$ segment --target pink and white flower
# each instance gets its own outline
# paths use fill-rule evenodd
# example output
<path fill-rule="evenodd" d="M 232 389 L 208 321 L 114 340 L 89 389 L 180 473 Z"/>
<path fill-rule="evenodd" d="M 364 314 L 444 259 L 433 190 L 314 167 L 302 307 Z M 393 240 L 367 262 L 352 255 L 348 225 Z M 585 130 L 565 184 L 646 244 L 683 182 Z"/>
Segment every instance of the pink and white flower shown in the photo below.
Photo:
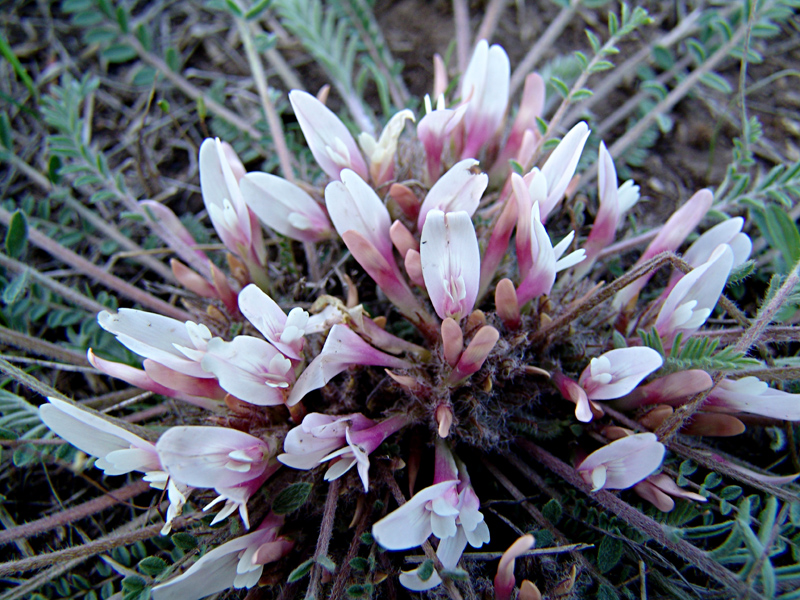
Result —
<path fill-rule="evenodd" d="M 585 368 L 579 379 L 579 383 L 586 392 L 589 400 L 607 400 L 619 398 L 631 392 L 643 379 L 662 366 L 663 360 L 660 354 L 651 348 L 643 347 L 632 347 L 612 350 L 592 359 L 589 366 Z"/>
<path fill-rule="evenodd" d="M 544 294 L 549 294 L 555 282 L 556 273 L 577 264 L 585 258 L 585 252 L 581 249 L 573 252 L 561 259 L 574 238 L 574 231 L 569 234 L 554 247 L 551 242 L 540 217 L 538 201 L 530 209 L 530 248 L 531 266 L 527 273 L 521 273 L 523 279 L 517 290 L 518 303 L 521 307 L 534 298 Z"/>
<path fill-rule="evenodd" d="M 352 169 L 364 180 L 369 179 L 369 171 L 354 139 L 346 127 L 336 115 L 315 97 L 301 90 L 292 90 L 289 94 L 289 99 L 307 143 L 315 159 L 324 172 L 334 180 L 339 180 L 342 169 Z"/>
<path fill-rule="evenodd" d="M 198 426 L 181 426 L 168 429 L 159 439 L 155 447 L 164 470 L 178 482 L 196 488 L 214 488 L 221 496 L 212 505 L 224 499 L 227 503 L 226 507 L 213 521 L 219 522 L 238 508 L 245 526 L 249 529 L 249 521 L 246 503 L 249 498 L 279 466 L 273 460 L 273 448 L 261 439 L 231 428 Z"/>
<path fill-rule="evenodd" d="M 246 204 L 222 142 L 218 139 L 209 139 L 204 141 L 200 148 L 199 157 L 200 178 L 203 200 L 213 225 L 224 245 L 243 260 L 253 276 L 259 276 L 267 264 L 266 250 L 260 225 Z"/>
<path fill-rule="evenodd" d="M 134 353 L 162 364 L 176 371 L 198 378 L 214 377 L 202 368 L 200 363 L 212 336 L 207 326 L 189 321 L 184 323 L 175 319 L 139 310 L 122 308 L 115 315 L 103 310 L 98 315 L 98 323 L 104 329 L 115 335 L 118 341 Z"/>
<path fill-rule="evenodd" d="M 165 535 L 170 531 L 172 522 L 181 512 L 191 488 L 178 482 L 168 481 L 168 476 L 163 467 L 155 445 L 130 431 L 103 418 L 96 414 L 65 401 L 54 398 L 48 398 L 49 403 L 39 406 L 39 414 L 43 422 L 60 437 L 87 454 L 97 458 L 95 466 L 109 476 L 126 474 L 135 471 L 144 473 L 144 480 L 149 482 L 152 488 L 163 490 L 167 488 L 170 504 L 167 513 L 167 518 L 161 533 Z"/>
<path fill-rule="evenodd" d="M 634 185 L 633 181 L 629 180 L 619 187 L 613 160 L 604 143 L 600 142 L 598 164 L 598 197 L 599 207 L 592 228 L 584 247 L 587 255 L 587 259 L 575 271 L 576 278 L 585 275 L 594 263 L 599 253 L 614 240 L 622 215 L 634 205 L 639 200 L 639 186 Z"/>
<path fill-rule="evenodd" d="M 408 416 L 397 416 L 377 423 L 365 417 L 359 413 L 341 416 L 332 416 L 316 413 L 309 413 L 303 420 L 301 425 L 291 430 L 285 438 L 284 447 L 285 453 L 278 456 L 280 462 L 293 468 L 302 469 L 311 469 L 324 462 L 333 461 L 324 476 L 326 482 L 339 478 L 356 465 L 366 494 L 369 489 L 369 455 L 387 438 L 409 423 Z"/>
<path fill-rule="evenodd" d="M 299 186 L 280 177 L 262 172 L 253 172 L 248 174 L 241 180 L 241 190 L 245 203 L 264 225 L 291 239 L 303 242 L 317 242 L 330 238 L 334 230 L 324 208 Z"/>
<path fill-rule="evenodd" d="M 427 170 L 427 181 L 432 182 L 437 180 L 441 172 L 442 166 L 442 153 L 453 132 L 460 124 L 467 110 L 468 105 L 462 105 L 454 109 L 446 109 L 443 95 L 437 96 L 437 103 L 436 110 L 432 110 L 430 97 L 426 94 L 425 99 L 426 114 L 420 121 L 417 127 L 417 136 L 425 149 Z"/>
<path fill-rule="evenodd" d="M 306 368 L 300 376 L 292 389 L 287 402 L 287 406 L 293 406 L 303 398 L 306 394 L 327 384 L 331 379 L 351 366 L 360 365 L 370 365 L 401 369 L 410 368 L 411 364 L 404 360 L 390 355 L 375 349 L 345 325 L 337 324 L 331 328 L 322 350 Z"/>
<path fill-rule="evenodd" d="M 509 99 L 510 71 L 510 62 L 505 50 L 499 45 L 489 46 L 486 40 L 480 40 L 476 46 L 469 64 L 463 75 L 461 85 L 461 100 L 468 105 L 463 121 L 465 136 L 461 158 L 475 158 L 483 146 L 492 140 L 503 122 Z"/>
<path fill-rule="evenodd" d="M 236 336 L 230 343 L 219 338 L 214 338 L 208 343 L 207 351 L 202 358 L 202 365 L 205 370 L 215 376 L 224 390 L 243 401 L 260 406 L 274 406 L 283 404 L 286 399 L 286 391 L 294 381 L 294 373 L 291 361 L 269 343 L 261 339 L 249 336 Z"/>
<path fill-rule="evenodd" d="M 445 213 L 439 210 L 431 210 L 427 217 L 421 234 L 420 253 L 421 266 L 426 289 L 436 312 L 441 319 L 452 318 L 457 321 L 466 316 L 472 311 L 477 297 L 480 280 L 480 252 L 473 224 L 468 213 L 462 211 Z"/>
<path fill-rule="evenodd" d="M 209 551 L 182 574 L 152 589 L 153 600 L 196 600 L 228 589 L 232 587 L 238 589 L 254 587 L 259 581 L 265 564 L 276 561 L 289 553 L 294 546 L 294 542 L 277 534 L 283 523 L 283 517 L 270 514 L 256 530 L 226 543 Z"/>
<path fill-rule="evenodd" d="M 742 412 L 760 415 L 777 419 L 792 421 L 800 421 L 800 394 L 795 394 L 771 388 L 764 382 L 753 376 L 749 376 L 736 380 L 725 378 L 710 392 L 707 401 L 707 405 L 735 412 Z"/>
<path fill-rule="evenodd" d="M 417 228 L 422 231 L 428 213 L 433 210 L 439 210 L 446 213 L 451 212 L 464 211 L 471 217 L 477 209 L 482 195 L 488 184 L 488 176 L 484 173 L 474 173 L 473 169 L 478 165 L 478 161 L 474 159 L 463 159 L 447 171 L 431 188 L 422 203 L 417 221 Z"/>
<path fill-rule="evenodd" d="M 690 335 L 699 329 L 709 317 L 725 286 L 733 264 L 733 252 L 728 244 L 721 244 L 712 254 L 708 261 L 681 278 L 667 297 L 656 319 L 655 326 L 661 338 L 670 344 L 678 333 Z"/>
<path fill-rule="evenodd" d="M 682 498 L 699 502 L 705 502 L 708 500 L 703 496 L 686 490 L 678 486 L 672 478 L 665 474 L 661 473 L 656 475 L 652 475 L 634 486 L 633 489 L 638 495 L 652 504 L 660 510 L 664 512 L 669 512 L 674 508 L 675 504 L 673 497 Z"/>
<path fill-rule="evenodd" d="M 451 452 L 440 438 L 436 440 L 436 459 L 433 485 L 417 492 L 410 500 L 375 524 L 372 530 L 373 535 L 380 545 L 389 550 L 403 550 L 422 545 L 432 534 L 441 540 L 437 550 L 437 556 L 446 569 L 455 569 L 468 542 L 475 549 L 489 541 L 489 530 L 479 509 L 480 502 L 472 487 L 465 466 L 461 462 L 457 467 Z M 439 575 L 434 573 L 426 581 L 419 578 L 418 569 L 400 574 L 400 581 L 403 586 L 414 591 L 430 590 L 441 582 Z"/>
<path fill-rule="evenodd" d="M 541 169 L 542 178 L 537 184 L 541 190 L 537 192 L 532 192 L 531 196 L 535 198 L 540 194 L 544 194 L 544 199 L 540 203 L 541 220 L 544 224 L 551 212 L 556 208 L 563 198 L 577 167 L 582 151 L 590 133 L 588 126 L 585 122 L 581 121 L 568 132 L 553 151 Z M 536 175 L 536 168 L 525 177 L 525 183 L 531 186 Z"/>
<path fill-rule="evenodd" d="M 614 441 L 592 453 L 576 468 L 586 483 L 592 485 L 592 491 L 603 489 L 627 489 L 649 476 L 661 466 L 665 450 L 665 446 L 658 441 L 654 433 L 642 433 L 624 437 Z"/>
<path fill-rule="evenodd" d="M 517 539 L 503 554 L 499 562 L 496 576 L 494 580 L 495 600 L 510 600 L 512 595 L 515 584 L 514 570 L 516 558 L 522 556 L 534 546 L 535 540 L 533 535 L 527 534 Z"/>
<path fill-rule="evenodd" d="M 276 302 L 259 288 L 251 284 L 243 289 L 238 296 L 239 309 L 242 313 L 265 338 L 281 352 L 290 359 L 299 360 L 302 354 L 306 331 L 310 317 L 308 312 L 298 307 L 293 308 L 287 316 Z"/>

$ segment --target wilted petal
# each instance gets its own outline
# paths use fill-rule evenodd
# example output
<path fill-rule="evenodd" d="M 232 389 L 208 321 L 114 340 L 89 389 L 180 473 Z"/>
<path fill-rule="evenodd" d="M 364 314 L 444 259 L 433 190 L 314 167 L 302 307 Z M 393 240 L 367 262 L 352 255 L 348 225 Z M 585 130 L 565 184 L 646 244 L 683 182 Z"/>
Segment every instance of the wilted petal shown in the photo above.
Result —
<path fill-rule="evenodd" d="M 399 136 L 403 131 L 407 120 L 415 121 L 413 111 L 406 109 L 395 114 L 386 125 L 377 141 L 369 133 L 362 133 L 359 137 L 359 142 L 364 153 L 368 160 L 370 173 L 374 186 L 378 187 L 390 180 L 393 176 L 394 161 Z"/>

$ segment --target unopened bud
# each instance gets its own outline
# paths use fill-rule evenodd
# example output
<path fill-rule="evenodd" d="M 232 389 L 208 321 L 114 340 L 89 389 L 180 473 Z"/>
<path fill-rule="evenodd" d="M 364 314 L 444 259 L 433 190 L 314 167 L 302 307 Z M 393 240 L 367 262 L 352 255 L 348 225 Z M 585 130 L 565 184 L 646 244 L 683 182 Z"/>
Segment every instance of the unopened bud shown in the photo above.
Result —
<path fill-rule="evenodd" d="M 441 438 L 445 438 L 449 436 L 454 418 L 451 408 L 442 404 L 437 407 L 435 415 L 438 425 L 438 433 Z"/>

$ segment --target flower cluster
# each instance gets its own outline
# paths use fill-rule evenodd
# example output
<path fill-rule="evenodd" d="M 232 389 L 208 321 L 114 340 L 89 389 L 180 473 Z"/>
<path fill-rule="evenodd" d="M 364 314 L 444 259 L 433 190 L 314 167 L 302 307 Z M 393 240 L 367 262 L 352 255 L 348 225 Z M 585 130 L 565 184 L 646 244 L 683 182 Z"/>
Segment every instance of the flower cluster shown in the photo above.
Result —
<path fill-rule="evenodd" d="M 99 325 L 143 360 L 141 369 L 88 355 L 95 368 L 143 389 L 197 406 L 213 425 L 171 426 L 154 436 L 57 398 L 40 408 L 42 419 L 53 431 L 93 457 L 108 476 L 140 471 L 153 487 L 168 490 L 167 533 L 196 490 L 213 489 L 216 496 L 202 510 L 220 506 L 213 523 L 237 512 L 249 530 L 250 511 L 279 468 L 319 472 L 326 482 L 347 477 L 359 494 L 388 485 L 390 458 L 409 459 L 408 489 L 432 471 L 433 481 L 406 500 L 394 485 L 398 507 L 372 524 L 372 536 L 386 550 L 406 550 L 436 541 L 437 572 L 420 568 L 400 573 L 400 584 L 413 591 L 435 588 L 456 568 L 467 545 L 478 548 L 490 542 L 490 531 L 464 462 L 475 449 L 498 448 L 513 441 L 515 418 L 572 424 L 594 434 L 576 439 L 574 468 L 591 491 L 631 489 L 664 512 L 672 509 L 675 497 L 704 501 L 659 471 L 668 448 L 654 432 L 681 406 L 704 394 L 705 400 L 683 432 L 725 436 L 743 431 L 740 413 L 800 421 L 800 400 L 753 377 L 715 379 L 703 370 L 666 368 L 670 349 L 697 335 L 715 309 L 730 274 L 749 257 L 751 246 L 740 218 L 725 220 L 701 235 L 683 254 L 684 271 L 676 269 L 660 297 L 647 285 L 653 270 L 645 270 L 593 315 L 591 344 L 579 330 L 604 268 L 599 256 L 613 243 L 623 215 L 639 200 L 639 189 L 631 180 L 619 185 L 612 157 L 602 142 L 592 142 L 588 124 L 576 123 L 542 162 L 544 139 L 539 127 L 545 87 L 539 75 L 529 75 L 515 119 L 509 120 L 509 59 L 501 46 L 479 43 L 452 99 L 428 97 L 414 136 L 405 132 L 416 115 L 404 109 L 389 119 L 378 139 L 364 132 L 357 139 L 323 102 L 302 90 L 289 93 L 289 101 L 316 162 L 329 180 L 324 190 L 267 173 L 247 171 L 229 144 L 207 139 L 199 151 L 200 181 L 208 216 L 227 252 L 228 274 L 204 252 L 169 208 L 150 200 L 142 204 L 177 257 L 171 264 L 177 281 L 206 303 L 193 323 L 125 307 L 98 315 Z M 297 540 L 279 533 L 284 519 L 270 512 L 255 529 L 206 553 L 184 573 L 154 588 L 153 598 L 193 600 L 229 587 L 254 587 L 265 564 L 290 554 Z M 272 235 L 341 252 L 340 241 L 377 288 L 345 278 L 347 301 L 324 294 L 308 303 L 287 301 L 270 281 L 263 227 Z M 598 147 L 598 205 L 588 238 L 573 230 L 563 235 L 562 202 L 575 191 L 584 148 Z M 668 220 L 632 268 L 647 265 L 664 252 L 676 252 L 712 207 L 712 194 L 704 189 L 693 196 Z M 534 545 L 526 535 L 502 559 L 495 582 L 498 597 L 512 597 L 514 559 Z M 636 328 L 654 332 L 661 347 L 646 347 L 632 334 Z M 625 428 L 604 418 L 605 405 L 627 414 Z M 368 308 L 358 303 L 359 296 L 376 297 Z M 644 289 L 655 301 L 638 302 Z"/>

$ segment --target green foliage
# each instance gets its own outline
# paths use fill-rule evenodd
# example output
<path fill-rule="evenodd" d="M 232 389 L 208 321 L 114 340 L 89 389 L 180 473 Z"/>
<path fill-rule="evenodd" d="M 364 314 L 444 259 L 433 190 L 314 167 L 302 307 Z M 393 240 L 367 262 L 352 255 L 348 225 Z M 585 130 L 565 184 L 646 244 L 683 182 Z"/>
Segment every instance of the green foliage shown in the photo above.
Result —
<path fill-rule="evenodd" d="M 7 254 L 13 258 L 17 258 L 21 256 L 26 248 L 28 237 L 28 225 L 25 213 L 20 210 L 16 210 L 12 215 L 10 223 L 5 236 L 5 249 Z"/>
<path fill-rule="evenodd" d="M 278 494 L 273 502 L 272 510 L 275 514 L 282 515 L 291 513 L 300 508 L 307 500 L 312 488 L 312 484 L 307 482 L 297 482 L 292 484 Z"/>
<path fill-rule="evenodd" d="M 710 371 L 735 371 L 753 367 L 761 364 L 758 360 L 746 357 L 743 353 L 735 351 L 731 346 L 725 347 L 717 351 L 720 345 L 719 339 L 713 339 L 705 337 L 691 337 L 683 343 L 682 334 L 677 335 L 668 354 L 665 350 L 664 344 L 654 327 L 650 332 L 638 331 L 643 344 L 659 352 L 664 358 L 664 363 L 659 373 L 664 374 L 693 369 L 700 369 Z"/>

